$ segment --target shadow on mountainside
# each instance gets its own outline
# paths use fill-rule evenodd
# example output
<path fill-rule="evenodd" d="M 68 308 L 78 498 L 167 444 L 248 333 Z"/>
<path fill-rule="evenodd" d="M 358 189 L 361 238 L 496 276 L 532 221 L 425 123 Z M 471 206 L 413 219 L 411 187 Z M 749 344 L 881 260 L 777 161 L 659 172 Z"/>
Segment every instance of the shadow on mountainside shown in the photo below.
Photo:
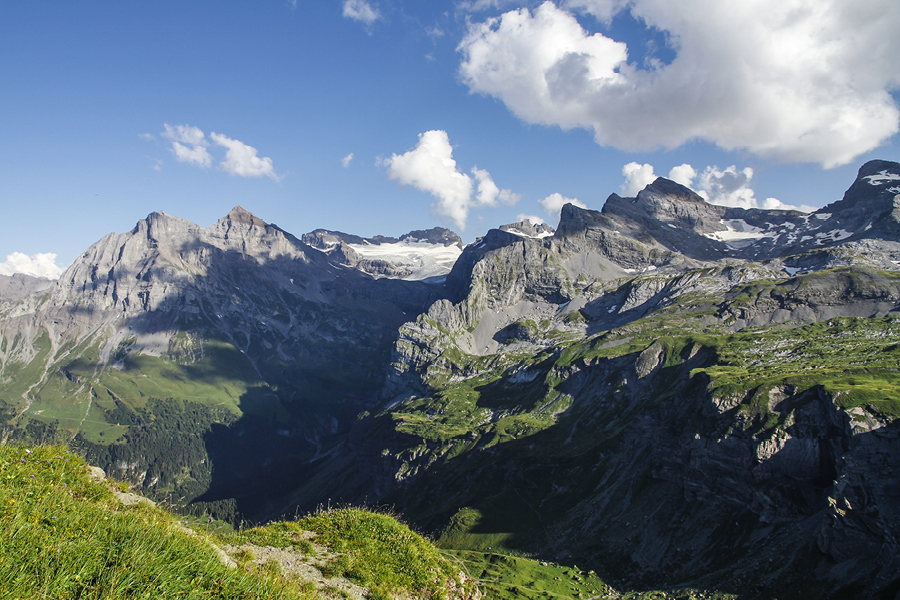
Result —
<path fill-rule="evenodd" d="M 705 375 L 689 376 L 691 369 L 707 364 L 711 357 L 699 355 L 678 366 L 661 366 L 641 379 L 635 371 L 636 353 L 584 366 L 565 388 L 576 400 L 555 425 L 531 435 L 494 444 L 488 431 L 474 440 L 456 439 L 471 449 L 458 454 L 445 450 L 447 441 L 423 439 L 396 431 L 388 415 L 374 419 L 369 432 L 352 447 L 357 478 L 368 473 L 369 483 L 354 489 L 386 490 L 380 499 L 426 530 L 443 533 L 441 543 L 448 547 L 516 550 L 598 571 L 610 584 L 649 589 L 684 586 L 733 593 L 739 598 L 870 598 L 899 576 L 900 486 L 892 474 L 900 470 L 900 420 L 866 431 L 853 431 L 850 419 L 819 387 L 802 392 L 787 390 L 772 403 L 772 412 L 783 416 L 781 428 L 767 429 L 766 420 L 709 396 Z M 336 501 L 353 477 L 346 475 L 328 492 Z M 626 378 L 632 385 L 614 391 L 608 383 Z M 387 487 L 376 479 L 403 473 Z M 360 503 L 362 497 L 344 496 L 340 499 Z"/>
<path fill-rule="evenodd" d="M 89 389 L 92 398 L 86 409 L 102 431 L 89 437 L 79 434 L 75 443 L 110 474 L 134 482 L 144 492 L 179 503 L 197 502 L 197 510 L 212 510 L 230 518 L 251 517 L 273 510 L 266 501 L 297 485 L 306 465 L 328 441 L 346 434 L 357 416 L 377 402 L 400 325 L 415 318 L 441 296 L 441 288 L 419 282 L 379 279 L 329 263 L 319 251 L 303 247 L 309 260 L 279 256 L 259 261 L 234 250 L 222 250 L 199 241 L 181 246 L 176 259 L 155 257 L 138 269 L 112 269 L 102 275 L 93 272 L 82 288 L 94 301 L 43 309 L 59 322 L 62 315 L 83 324 L 82 345 L 96 348 L 67 358 L 47 376 L 53 381 L 42 386 L 44 404 L 65 402 L 56 390 Z M 58 426 L 45 411 L 36 422 Z M 109 350 L 108 363 L 97 358 L 105 344 Z M 116 440 L 101 437 L 111 428 L 116 429 Z"/>

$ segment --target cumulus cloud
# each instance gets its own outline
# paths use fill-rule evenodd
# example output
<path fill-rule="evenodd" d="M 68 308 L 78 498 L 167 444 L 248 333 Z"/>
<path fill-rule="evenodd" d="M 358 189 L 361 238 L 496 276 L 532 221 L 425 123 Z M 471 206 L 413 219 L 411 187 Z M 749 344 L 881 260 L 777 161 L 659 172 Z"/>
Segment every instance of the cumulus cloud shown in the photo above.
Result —
<path fill-rule="evenodd" d="M 174 126 L 164 123 L 165 131 L 160 134 L 173 142 L 171 150 L 177 161 L 208 168 L 212 162 L 212 157 L 207 150 L 208 144 L 205 138 L 205 134 L 199 128 L 185 125 L 178 125 Z"/>
<path fill-rule="evenodd" d="M 532 225 L 539 224 L 544 224 L 545 220 L 539 216 L 531 215 L 519 213 L 516 218 L 518 222 L 525 221 L 529 221 Z"/>
<path fill-rule="evenodd" d="M 273 167 L 273 159 L 266 157 L 258 158 L 256 149 L 244 143 L 221 134 L 210 132 L 210 138 L 218 145 L 226 148 L 225 160 L 220 163 L 220 167 L 230 174 L 245 177 L 257 177 L 266 176 L 276 180 L 278 179 Z"/>
<path fill-rule="evenodd" d="M 538 201 L 539 203 L 550 217 L 558 220 L 560 216 L 561 208 L 566 204 L 570 203 L 581 208 L 588 208 L 585 204 L 577 199 L 564 197 L 559 193 L 554 193 Z"/>
<path fill-rule="evenodd" d="M 401 155 L 394 154 L 385 161 L 389 177 L 404 185 L 410 185 L 432 194 L 438 201 L 435 209 L 438 214 L 451 220 L 464 231 L 473 190 L 473 183 L 470 177 L 458 170 L 456 162 L 452 157 L 452 150 L 447 133 L 441 130 L 433 130 L 422 133 L 415 148 Z"/>
<path fill-rule="evenodd" d="M 470 12 L 480 12 L 497 9 L 502 9 L 515 3 L 515 0 L 463 0 L 456 5 L 459 10 Z"/>
<path fill-rule="evenodd" d="M 57 255 L 54 253 L 38 253 L 30 256 L 20 252 L 14 252 L 6 256 L 6 260 L 0 264 L 0 274 L 5 275 L 11 275 L 18 273 L 51 279 L 57 279 L 65 269 L 57 265 L 55 261 Z"/>
<path fill-rule="evenodd" d="M 816 162 L 828 167 L 846 163 L 885 142 L 898 131 L 900 112 L 889 92 L 900 86 L 900 35 L 900 2 L 877 0 L 861 5 L 855 0 L 751 0 L 737 4 L 711 0 L 697 0 L 689 4 L 652 0 L 569 0 L 567 7 L 607 20 L 625 10 L 641 23 L 664 32 L 675 55 L 669 65 L 658 61 L 643 69 L 628 60 L 627 44 L 585 30 L 572 13 L 547 0 L 533 11 L 523 8 L 471 25 L 457 49 L 463 54 L 459 75 L 471 91 L 499 98 L 515 115 L 528 122 L 592 130 L 597 143 L 628 150 L 678 146 L 699 138 L 729 150 L 743 149 L 778 160 Z"/>
<path fill-rule="evenodd" d="M 353 154 L 352 152 L 347 155 L 341 159 L 342 166 L 345 168 L 348 168 L 350 164 L 354 157 L 354 152 Z"/>
<path fill-rule="evenodd" d="M 759 208 L 754 192 L 749 186 L 753 176 L 753 169 L 749 167 L 739 170 L 733 165 L 721 170 L 716 166 L 708 166 L 700 176 L 698 193 L 711 203 L 719 205 L 743 208 Z"/>
<path fill-rule="evenodd" d="M 218 164 L 220 168 L 230 174 L 243 177 L 256 177 L 267 176 L 277 181 L 279 177 L 274 170 L 272 158 L 259 157 L 257 149 L 242 142 L 211 131 L 209 138 L 215 145 L 226 149 L 225 159 Z M 176 160 L 204 168 L 209 168 L 214 160 L 208 149 L 210 145 L 204 132 L 197 127 L 185 125 L 172 126 L 165 122 L 161 136 L 172 141 L 171 150 Z M 161 161 L 151 168 L 160 170 Z"/>
<path fill-rule="evenodd" d="M 623 166 L 622 173 L 626 178 L 624 183 L 620 186 L 620 190 L 623 196 L 628 197 L 633 197 L 645 187 L 654 181 L 657 177 L 654 171 L 654 167 L 649 164 L 640 164 L 635 162 L 631 162 Z"/>
<path fill-rule="evenodd" d="M 697 173 L 693 167 L 689 164 L 686 163 L 672 168 L 667 178 L 686 187 L 691 188 L 693 187 L 693 180 L 697 177 Z"/>
<path fill-rule="evenodd" d="M 344 0 L 343 7 L 343 16 L 363 23 L 367 26 L 371 26 L 375 21 L 381 18 L 379 11 L 373 7 L 365 0 Z"/>
<path fill-rule="evenodd" d="M 442 130 L 432 130 L 420 134 L 415 148 L 401 155 L 394 154 L 381 163 L 387 168 L 389 178 L 403 185 L 411 185 L 434 196 L 439 201 L 433 207 L 438 215 L 449 219 L 461 230 L 465 230 L 468 213 L 473 206 L 496 206 L 500 203 L 510 205 L 515 204 L 521 197 L 507 189 L 501 190 L 493 181 L 488 171 L 473 166 L 472 172 L 475 180 L 459 170 L 453 156 L 448 134 Z"/>
<path fill-rule="evenodd" d="M 473 167 L 472 173 L 477 183 L 476 201 L 480 204 L 493 207 L 498 205 L 498 202 L 507 205 L 514 205 L 521 199 L 521 195 L 513 193 L 509 188 L 501 190 L 493 181 L 488 171 Z"/>
<path fill-rule="evenodd" d="M 805 212 L 812 212 L 817 209 L 811 206 L 803 205 L 798 206 L 786 204 L 775 198 L 770 197 L 760 201 L 755 196 L 755 192 L 750 186 L 754 173 L 753 169 L 749 167 L 739 170 L 733 165 L 721 170 L 716 166 L 707 166 L 699 177 L 697 193 L 712 204 L 742 208 L 761 208 L 771 210 L 799 210 Z"/>

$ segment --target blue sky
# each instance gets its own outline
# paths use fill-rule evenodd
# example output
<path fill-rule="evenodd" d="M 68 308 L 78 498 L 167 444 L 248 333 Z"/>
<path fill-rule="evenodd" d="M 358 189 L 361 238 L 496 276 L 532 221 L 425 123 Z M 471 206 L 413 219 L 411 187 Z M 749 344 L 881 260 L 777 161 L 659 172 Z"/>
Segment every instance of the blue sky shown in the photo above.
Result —
<path fill-rule="evenodd" d="M 320 227 L 367 236 L 394 235 L 440 225 L 456 230 L 468 243 L 491 228 L 529 215 L 556 225 L 559 205 L 567 199 L 599 211 L 609 193 L 631 194 L 657 175 L 675 177 L 715 202 L 735 205 L 820 207 L 841 197 L 863 162 L 875 158 L 900 161 L 897 139 L 900 78 L 900 4 L 893 0 L 695 0 L 689 3 L 654 0 L 459 1 L 347 0 L 142 2 L 10 0 L 0 5 L 0 232 L 0 271 L 53 275 L 106 233 L 127 231 L 150 212 L 160 210 L 207 226 L 238 204 L 297 235 Z"/>

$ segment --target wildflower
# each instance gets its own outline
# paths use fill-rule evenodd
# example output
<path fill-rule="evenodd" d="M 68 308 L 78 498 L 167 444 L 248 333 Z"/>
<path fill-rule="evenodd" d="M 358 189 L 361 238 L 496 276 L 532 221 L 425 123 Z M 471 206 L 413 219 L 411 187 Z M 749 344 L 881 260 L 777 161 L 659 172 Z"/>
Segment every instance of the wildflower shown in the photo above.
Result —
<path fill-rule="evenodd" d="M 34 479 L 35 477 L 34 475 L 30 475 L 30 478 Z"/>
<path fill-rule="evenodd" d="M 32 454 L 32 450 L 28 449 L 26 449 L 26 451 L 28 454 Z"/>

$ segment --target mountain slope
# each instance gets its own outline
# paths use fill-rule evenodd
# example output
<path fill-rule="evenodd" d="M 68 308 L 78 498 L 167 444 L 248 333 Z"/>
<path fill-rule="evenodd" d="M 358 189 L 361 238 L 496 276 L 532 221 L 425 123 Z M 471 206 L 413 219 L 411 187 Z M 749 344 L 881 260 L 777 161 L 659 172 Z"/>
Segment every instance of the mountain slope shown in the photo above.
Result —
<path fill-rule="evenodd" d="M 594 567 L 611 583 L 679 589 L 700 587 L 746 598 L 852 598 L 894 594 L 900 588 L 897 419 L 900 414 L 900 277 L 900 231 L 894 206 L 900 196 L 900 164 L 876 161 L 865 164 L 843 199 L 813 214 L 712 206 L 688 189 L 660 178 L 633 198 L 611 196 L 601 212 L 565 205 L 556 233 L 522 223 L 491 231 L 463 250 L 443 284 L 401 280 L 398 273 L 367 274 L 350 252 L 358 241 L 323 231 L 313 241 L 335 249 L 327 255 L 239 208 L 207 229 L 155 212 L 126 234 L 108 236 L 90 248 L 52 288 L 0 306 L 0 390 L 8 437 L 69 438 L 106 468 L 148 490 L 223 516 L 263 519 L 310 509 L 320 502 L 389 503 L 454 549 L 503 548 Z"/>
<path fill-rule="evenodd" d="M 210 500 L 232 497 L 252 481 L 261 482 L 291 471 L 315 454 L 323 439 L 345 429 L 355 414 L 376 402 L 395 329 L 428 303 L 433 290 L 421 283 L 373 279 L 357 271 L 336 266 L 318 251 L 238 207 L 208 229 L 156 212 L 125 234 L 110 234 L 87 250 L 50 289 L 4 310 L 0 354 L 0 396 L 15 419 L 8 436 L 27 425 L 33 437 L 72 437 L 106 467 L 147 488 L 191 499 L 210 489 Z M 216 462 L 229 465 L 213 480 Z"/>
<path fill-rule="evenodd" d="M 900 290 L 896 266 L 897 235 L 890 221 L 877 230 L 845 210 L 848 200 L 867 216 L 892 204 L 898 192 L 883 182 L 900 176 L 900 164 L 866 164 L 844 200 L 811 217 L 794 213 L 741 213 L 707 205 L 672 183 L 658 180 L 632 201 L 619 199 L 598 212 L 566 206 L 554 237 L 534 240 L 496 230 L 466 249 L 447 280 L 448 297 L 400 330 L 385 391 L 386 407 L 361 424 L 352 444 L 319 464 L 321 476 L 293 496 L 301 505 L 327 485 L 331 496 L 388 501 L 424 526 L 443 532 L 442 543 L 459 548 L 505 547 L 595 566 L 614 580 L 675 587 L 691 582 L 748 597 L 867 597 L 897 585 L 900 520 L 893 474 L 898 468 L 897 429 L 900 357 L 897 346 Z M 763 230 L 814 220 L 853 231 L 851 236 L 773 236 L 740 248 L 704 236 L 737 216 Z M 667 205 L 671 220 L 659 221 Z M 759 251 L 766 260 L 747 261 Z"/>

